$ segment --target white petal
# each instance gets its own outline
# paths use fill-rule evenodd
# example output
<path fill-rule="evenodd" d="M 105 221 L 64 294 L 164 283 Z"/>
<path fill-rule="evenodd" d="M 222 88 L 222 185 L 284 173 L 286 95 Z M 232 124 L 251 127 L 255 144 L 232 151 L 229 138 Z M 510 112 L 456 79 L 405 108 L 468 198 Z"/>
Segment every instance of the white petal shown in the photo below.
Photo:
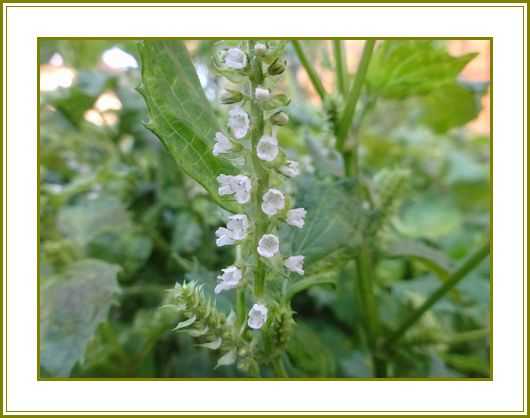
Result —
<path fill-rule="evenodd" d="M 289 257 L 285 260 L 284 265 L 289 271 L 294 272 L 301 275 L 304 275 L 303 265 L 304 261 L 304 256 L 292 256 L 290 257 Z"/>
<path fill-rule="evenodd" d="M 278 143 L 276 138 L 272 136 L 264 135 L 259 141 L 256 148 L 256 152 L 259 159 L 266 161 L 273 161 L 277 157 L 279 152 Z"/>
<path fill-rule="evenodd" d="M 298 162 L 290 160 L 288 160 L 286 164 L 280 168 L 280 172 L 285 175 L 289 177 L 294 177 L 299 175 L 300 171 Z"/>
<path fill-rule="evenodd" d="M 267 318 L 268 310 L 266 306 L 261 304 L 254 304 L 250 310 L 248 315 L 248 319 L 247 323 L 249 327 L 256 330 L 261 328 L 266 322 Z"/>
<path fill-rule="evenodd" d="M 267 89 L 260 87 L 256 87 L 255 92 L 255 96 L 256 100 L 261 101 L 266 100 L 270 98 L 270 91 Z"/>
<path fill-rule="evenodd" d="M 273 216 L 285 207 L 285 198 L 282 192 L 276 189 L 269 189 L 263 196 L 262 208 L 263 212 L 269 216 Z"/>
<path fill-rule="evenodd" d="M 268 234 L 263 235 L 258 243 L 258 247 L 257 250 L 260 255 L 267 258 L 273 257 L 275 255 L 279 252 L 279 239 L 274 235 Z"/>
<path fill-rule="evenodd" d="M 240 269 L 235 266 L 230 266 L 222 270 L 224 274 L 217 276 L 219 282 L 213 291 L 217 294 L 224 290 L 229 290 L 235 288 L 239 283 L 242 277 L 242 273 Z"/>
<path fill-rule="evenodd" d="M 228 124 L 233 134 L 236 139 L 240 139 L 244 137 L 248 132 L 250 124 L 250 120 L 248 115 L 246 111 L 239 106 L 235 106 L 229 111 L 229 115 Z"/>
<path fill-rule="evenodd" d="M 242 69 L 246 67 L 247 63 L 247 58 L 245 54 L 241 49 L 237 48 L 229 48 L 224 57 L 224 61 L 225 65 L 229 68 L 236 69 Z"/>
<path fill-rule="evenodd" d="M 213 154 L 216 156 L 229 151 L 232 149 L 232 145 L 229 139 L 221 132 L 217 132 L 215 135 L 215 140 L 216 142 L 213 149 Z"/>
<path fill-rule="evenodd" d="M 222 246 L 235 244 L 235 242 L 232 237 L 231 232 L 231 231 L 226 228 L 222 227 L 221 227 L 216 230 L 216 245 L 220 247 Z"/>
<path fill-rule="evenodd" d="M 247 234 L 249 224 L 247 216 L 244 214 L 239 214 L 230 216 L 227 225 L 228 230 L 230 230 L 232 239 L 237 240 L 241 240 L 245 238 Z"/>
<path fill-rule="evenodd" d="M 306 210 L 303 208 L 295 208 L 297 209 L 292 209 L 288 211 L 287 216 L 287 223 L 292 226 L 298 227 L 299 228 L 303 228 L 305 221 Z"/>

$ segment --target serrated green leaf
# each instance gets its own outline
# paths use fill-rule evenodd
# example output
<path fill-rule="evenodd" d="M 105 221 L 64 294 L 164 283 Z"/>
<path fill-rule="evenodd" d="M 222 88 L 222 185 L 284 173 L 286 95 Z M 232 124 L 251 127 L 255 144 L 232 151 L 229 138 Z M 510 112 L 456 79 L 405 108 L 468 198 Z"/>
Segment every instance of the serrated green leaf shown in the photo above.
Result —
<path fill-rule="evenodd" d="M 177 40 L 146 40 L 139 46 L 142 68 L 142 86 L 140 90 L 147 104 L 150 120 L 147 127 L 155 133 L 168 150 L 180 168 L 204 187 L 220 205 L 228 210 L 235 211 L 238 206 L 231 200 L 221 198 L 218 194 L 216 177 L 221 174 L 237 174 L 237 169 L 227 161 L 213 156 L 212 151 L 215 133 L 219 128 L 215 115 L 203 91 L 194 67 L 182 42 Z"/>
<path fill-rule="evenodd" d="M 427 94 L 443 86 L 453 83 L 462 70 L 477 54 L 471 53 L 458 57 L 450 56 L 445 49 L 432 40 L 386 40 L 381 43 L 373 54 L 366 81 L 371 92 L 378 96 L 391 99 L 401 99 L 411 96 L 419 96 Z"/>
<path fill-rule="evenodd" d="M 427 267 L 443 277 L 445 277 L 453 270 L 453 264 L 449 258 L 442 252 L 419 241 L 409 240 L 401 240 L 390 243 L 385 246 L 385 251 L 389 256 L 396 257 L 411 257 L 417 259 L 428 266 Z"/>
<path fill-rule="evenodd" d="M 287 227 L 282 231 L 283 238 L 280 242 L 290 243 L 290 248 L 286 248 L 282 253 L 289 254 L 300 254 L 305 256 L 305 267 L 308 268 L 312 264 L 339 251 L 345 247 L 353 249 L 360 243 L 362 230 L 365 219 L 360 199 L 358 195 L 356 183 L 351 180 L 340 180 L 336 179 L 320 180 L 310 177 L 301 180 L 297 194 L 295 207 L 305 208 L 307 212 L 305 219 L 305 224 L 302 229 Z"/>
<path fill-rule="evenodd" d="M 98 325 L 106 319 L 115 295 L 119 290 L 116 276 L 121 267 L 96 260 L 86 259 L 71 265 L 64 274 L 49 279 L 42 289 L 41 310 L 40 322 L 41 326 L 41 363 L 46 372 L 54 376 L 68 376 L 75 363 L 82 359 L 86 346 L 95 333 Z"/>

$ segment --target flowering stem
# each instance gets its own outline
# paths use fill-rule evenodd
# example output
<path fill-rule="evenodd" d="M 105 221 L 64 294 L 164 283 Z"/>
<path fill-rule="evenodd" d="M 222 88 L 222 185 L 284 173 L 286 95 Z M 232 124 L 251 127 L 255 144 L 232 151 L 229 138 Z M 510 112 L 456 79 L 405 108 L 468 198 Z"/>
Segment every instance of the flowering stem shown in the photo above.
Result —
<path fill-rule="evenodd" d="M 309 60 L 305 53 L 299 40 L 291 40 L 296 53 L 302 65 L 306 71 L 311 82 L 314 88 L 320 97 L 323 102 L 326 96 L 326 92 L 318 75 L 315 69 Z"/>
<path fill-rule="evenodd" d="M 343 96 L 346 92 L 347 74 L 345 66 L 344 57 L 343 45 L 341 40 L 335 39 L 333 42 L 333 48 L 335 63 L 336 75 L 336 79 L 338 90 Z"/>
<path fill-rule="evenodd" d="M 360 63 L 356 75 L 349 93 L 345 108 L 340 122 L 337 137 L 337 148 L 339 152 L 344 152 L 344 145 L 352 124 L 355 114 L 356 108 L 368 69 L 374 47 L 375 40 L 371 39 L 367 39 L 363 49 Z"/>
<path fill-rule="evenodd" d="M 268 183 L 268 172 L 262 165 L 257 155 L 257 145 L 264 132 L 264 117 L 263 112 L 256 100 L 255 95 L 255 90 L 258 85 L 258 83 L 254 77 L 250 80 L 251 114 L 253 125 L 251 134 L 252 154 L 252 165 L 255 172 L 256 184 L 253 197 L 255 217 L 254 246 L 254 251 L 257 251 L 258 243 L 261 236 L 265 233 L 266 225 L 266 221 L 260 207 L 260 200 L 266 190 Z M 254 274 L 254 292 L 256 298 L 260 298 L 264 294 L 265 271 L 265 266 L 258 253 L 256 255 L 256 266 Z M 249 50 L 252 51 L 255 43 L 254 41 L 249 41 Z M 256 56 L 256 65 L 262 66 L 259 57 Z"/>
<path fill-rule="evenodd" d="M 403 323 L 387 340 L 385 344 L 387 347 L 395 343 L 404 336 L 408 329 L 412 327 L 422 316 L 426 312 L 452 289 L 490 253 L 490 243 L 489 240 L 463 262 L 461 266 L 456 269 L 449 277 L 447 281 L 436 291 L 414 312 Z"/>

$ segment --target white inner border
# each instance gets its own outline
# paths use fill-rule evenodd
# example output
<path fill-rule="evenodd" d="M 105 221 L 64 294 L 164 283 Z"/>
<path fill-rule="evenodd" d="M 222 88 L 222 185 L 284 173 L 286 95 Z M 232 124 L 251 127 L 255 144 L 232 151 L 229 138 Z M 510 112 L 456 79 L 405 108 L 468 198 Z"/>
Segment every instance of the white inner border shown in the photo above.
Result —
<path fill-rule="evenodd" d="M 523 140 L 526 136 L 526 115 L 522 107 L 526 100 L 526 52 L 526 5 L 514 4 L 521 7 L 456 7 L 435 8 L 416 6 L 408 8 L 372 6 L 368 7 L 329 7 L 293 6 L 223 8 L 198 6 L 187 8 L 170 5 L 160 8 L 91 7 L 83 9 L 71 7 L 51 8 L 4 4 L 4 70 L 6 61 L 6 34 L 9 65 L 4 73 L 4 121 L 4 145 L 4 193 L 8 190 L 7 220 L 4 217 L 4 261 L 8 246 L 7 271 L 4 262 L 4 348 L 7 316 L 8 342 L 3 361 L 8 367 L 7 377 L 4 369 L 4 410 L 12 411 L 189 411 L 336 411 L 460 411 L 522 411 L 526 409 L 525 381 L 526 377 L 524 318 L 526 314 L 526 262 L 524 254 L 526 201 L 523 180 L 526 176 L 526 154 Z M 358 382 L 354 381 L 332 382 L 232 382 L 36 382 L 36 225 L 37 213 L 36 198 L 36 73 L 37 41 L 38 36 L 177 36 L 191 38 L 205 36 L 331 37 L 390 36 L 494 36 L 494 249 L 494 380 L 490 382 Z"/>

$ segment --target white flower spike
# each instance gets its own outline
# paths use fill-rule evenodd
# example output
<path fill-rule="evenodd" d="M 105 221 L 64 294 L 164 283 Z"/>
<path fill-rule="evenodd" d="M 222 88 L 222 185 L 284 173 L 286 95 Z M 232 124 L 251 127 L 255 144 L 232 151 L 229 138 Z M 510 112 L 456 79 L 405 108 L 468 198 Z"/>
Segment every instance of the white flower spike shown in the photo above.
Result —
<path fill-rule="evenodd" d="M 304 275 L 303 265 L 304 261 L 304 256 L 291 256 L 286 259 L 284 263 L 284 265 L 289 271 L 297 273 L 297 274 Z"/>
<path fill-rule="evenodd" d="M 235 106 L 229 111 L 228 118 L 228 124 L 233 134 L 236 139 L 240 139 L 246 136 L 249 130 L 250 125 L 250 121 L 248 113 L 240 106 Z"/>
<path fill-rule="evenodd" d="M 297 209 L 292 209 L 288 211 L 287 216 L 287 222 L 289 225 L 297 227 L 301 229 L 304 225 L 305 220 L 305 216 L 307 212 L 304 208 L 295 208 Z"/>
<path fill-rule="evenodd" d="M 265 88 L 261 87 L 256 87 L 255 92 L 255 96 L 256 100 L 260 101 L 264 101 L 270 98 L 271 95 L 269 90 Z"/>
<path fill-rule="evenodd" d="M 220 247 L 220 246 L 231 245 L 246 238 L 249 224 L 247 216 L 243 214 L 239 214 L 230 216 L 226 227 L 221 227 L 216 230 L 216 245 Z"/>
<path fill-rule="evenodd" d="M 241 49 L 237 48 L 231 48 L 226 51 L 224 58 L 224 64 L 229 68 L 239 70 L 245 68 L 247 65 L 247 58 L 245 53 Z"/>
<path fill-rule="evenodd" d="M 261 207 L 263 212 L 270 217 L 275 215 L 285 207 L 285 197 L 283 193 L 277 189 L 271 188 L 263 195 L 263 199 Z"/>
<path fill-rule="evenodd" d="M 230 195 L 233 194 L 235 198 L 238 203 L 243 204 L 247 203 L 250 199 L 251 183 L 249 177 L 242 175 L 233 176 L 225 175 L 220 175 L 216 178 L 219 184 L 218 192 L 220 196 Z"/>
<path fill-rule="evenodd" d="M 229 152 L 232 148 L 232 144 L 228 138 L 221 132 L 217 132 L 215 135 L 215 140 L 216 142 L 213 148 L 213 154 L 214 156 L 218 156 L 221 154 Z"/>
<path fill-rule="evenodd" d="M 279 251 L 279 239 L 275 235 L 271 234 L 264 234 L 258 242 L 258 246 L 257 250 L 260 255 L 267 258 L 270 258 L 276 255 Z"/>
<path fill-rule="evenodd" d="M 255 330 L 261 329 L 266 322 L 267 318 L 268 310 L 266 306 L 258 303 L 253 305 L 248 314 L 248 319 L 247 323 L 249 327 Z"/>
<path fill-rule="evenodd" d="M 223 291 L 232 289 L 238 286 L 240 282 L 242 277 L 242 273 L 240 269 L 235 266 L 230 266 L 222 270 L 223 274 L 216 277 L 219 281 L 214 290 L 215 293 L 218 294 Z"/>
<path fill-rule="evenodd" d="M 278 142 L 276 138 L 272 136 L 264 135 L 259 141 L 256 148 L 256 152 L 259 159 L 270 162 L 274 160 L 278 156 L 279 150 L 278 146 Z"/>
<path fill-rule="evenodd" d="M 280 168 L 281 173 L 289 177 L 295 177 L 299 175 L 300 174 L 299 163 L 295 161 L 289 160 L 288 160 L 286 164 Z"/>

